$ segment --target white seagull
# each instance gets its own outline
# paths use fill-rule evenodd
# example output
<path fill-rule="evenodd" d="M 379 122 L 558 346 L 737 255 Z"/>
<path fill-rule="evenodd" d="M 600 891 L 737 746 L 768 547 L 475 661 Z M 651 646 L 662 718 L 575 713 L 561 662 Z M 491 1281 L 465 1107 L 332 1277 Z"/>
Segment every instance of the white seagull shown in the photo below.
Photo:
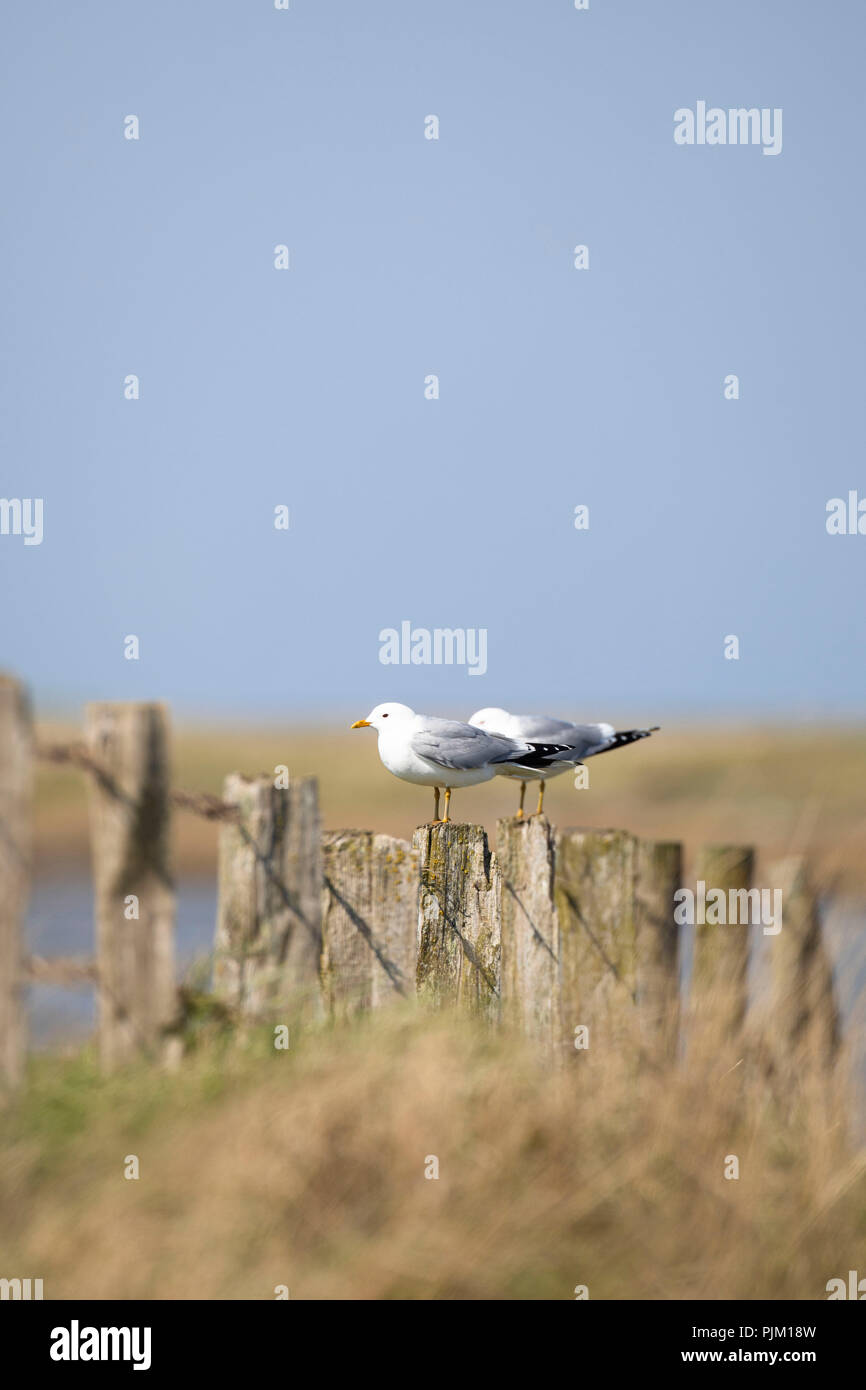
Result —
<path fill-rule="evenodd" d="M 477 784 L 492 779 L 504 764 L 515 769 L 514 775 L 532 776 L 550 760 L 570 751 L 566 740 L 539 741 L 488 732 L 473 725 L 415 713 L 411 708 L 399 703 L 383 703 L 376 706 L 367 717 L 354 722 L 351 728 L 372 727 L 378 731 L 378 750 L 381 761 L 390 772 L 402 780 L 434 787 L 434 823 L 439 823 L 440 787 L 445 791 L 444 823 L 448 823 L 452 788 Z"/>
<path fill-rule="evenodd" d="M 567 751 L 555 755 L 543 765 L 537 765 L 528 770 L 525 766 L 505 764 L 496 768 L 497 774 L 521 780 L 521 787 L 518 817 L 522 817 L 527 780 L 540 780 L 537 814 L 541 815 L 546 778 L 558 775 L 582 763 L 584 759 L 640 740 L 659 730 L 659 726 L 618 732 L 609 723 L 578 724 L 545 716 L 511 714 L 500 708 L 490 707 L 475 712 L 468 723 L 484 731 L 513 738 L 533 740 L 542 739 L 553 740 L 566 745 Z"/>

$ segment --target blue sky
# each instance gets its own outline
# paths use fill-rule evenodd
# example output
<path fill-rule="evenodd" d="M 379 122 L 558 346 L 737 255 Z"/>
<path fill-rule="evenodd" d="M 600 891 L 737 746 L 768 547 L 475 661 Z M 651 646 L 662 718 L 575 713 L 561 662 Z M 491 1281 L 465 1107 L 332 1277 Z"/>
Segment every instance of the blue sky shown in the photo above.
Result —
<path fill-rule="evenodd" d="M 586 717 L 861 715 L 863 710 L 866 536 L 828 536 L 825 503 L 866 485 L 863 457 L 863 7 L 756 0 L 594 0 L 583 14 L 569 0 L 295 1 L 282 13 L 268 0 L 105 3 L 5 6 L 2 23 L 3 220 L 2 496 L 44 498 L 44 543 L 0 535 L 0 664 L 27 677 L 42 708 L 75 708 L 83 699 L 162 698 L 199 717 L 336 717 L 393 698 L 434 713 L 495 704 Z M 784 149 L 676 146 L 673 112 L 697 104 L 783 108 Z M 482 678 L 453 666 L 381 666 L 379 631 L 408 619 L 417 627 L 486 628 L 489 668 Z M 291 530 L 274 530 L 273 508 L 290 506 Z M 572 248 L 589 245 L 590 270 L 574 270 Z M 573 529 L 575 505 L 590 506 L 590 530 Z M 274 270 L 274 245 L 290 247 L 290 270 Z M 724 400 L 726 374 L 740 376 L 740 400 Z M 123 399 L 127 374 L 140 376 L 140 400 Z M 140 660 L 124 660 L 125 635 L 139 636 Z M 740 660 L 723 659 L 726 635 L 740 637 Z M 427 374 L 440 376 L 440 399 L 424 400 Z M 139 116 L 140 140 L 123 138 L 126 115 Z M 439 141 L 423 138 L 427 115 L 439 116 Z"/>

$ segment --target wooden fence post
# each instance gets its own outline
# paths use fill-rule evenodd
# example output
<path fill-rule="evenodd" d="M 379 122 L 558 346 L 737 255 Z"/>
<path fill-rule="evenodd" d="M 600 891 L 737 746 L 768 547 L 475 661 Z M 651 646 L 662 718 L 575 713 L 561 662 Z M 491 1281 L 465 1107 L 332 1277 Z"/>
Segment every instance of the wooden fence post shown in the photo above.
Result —
<path fill-rule="evenodd" d="M 558 1012 L 559 933 L 554 894 L 554 832 L 544 816 L 535 816 L 525 819 L 506 818 L 498 821 L 497 852 L 501 875 L 501 990 L 503 1015 L 548 1048 L 556 1048 L 560 1035 Z"/>
<path fill-rule="evenodd" d="M 101 1059 L 108 1069 L 128 1060 L 138 1052 L 161 1047 L 166 1029 L 176 1020 L 178 1011 L 174 953 L 175 893 L 170 870 L 169 739 L 167 714 L 161 705 L 145 703 L 97 703 L 86 709 L 86 740 L 89 752 L 104 774 L 89 777 L 97 941 L 99 1034 Z"/>
<path fill-rule="evenodd" d="M 567 830 L 558 835 L 556 845 L 555 899 L 559 921 L 561 1042 L 566 1051 L 582 1043 L 590 1058 L 607 1055 L 611 1049 L 626 1049 L 637 1057 L 640 1045 L 637 1017 L 637 942 L 636 938 L 635 885 L 636 842 L 633 836 L 623 831 Z"/>
<path fill-rule="evenodd" d="M 0 1083 L 12 1088 L 21 1082 L 26 1055 L 27 1033 L 24 1000 L 24 918 L 30 883 L 31 859 L 32 733 L 29 703 L 23 686 L 11 676 L 0 674 Z"/>
<path fill-rule="evenodd" d="M 219 891 L 214 970 L 214 991 L 242 1013 L 255 1017 L 287 1003 L 306 1011 L 318 1012 L 320 989 L 322 858 L 317 782 L 315 778 L 294 779 L 286 789 L 276 787 L 271 777 L 248 778 L 231 773 L 224 785 L 224 800 L 237 806 L 238 818 L 221 825 L 219 841 Z"/>
<path fill-rule="evenodd" d="M 780 1064 L 798 1068 L 806 1065 L 815 1070 L 831 1068 L 836 1058 L 840 1041 L 840 1022 L 835 997 L 832 968 L 823 936 L 817 899 L 806 863 L 801 856 L 792 856 L 770 867 L 770 884 L 781 892 L 781 929 L 771 932 L 772 974 L 770 1013 L 774 1050 Z"/>
<path fill-rule="evenodd" d="M 754 868 L 754 854 L 752 848 L 741 846 L 709 846 L 699 852 L 696 863 L 696 902 L 700 901 L 700 883 L 705 885 L 703 893 L 709 896 L 715 889 L 724 895 L 725 911 L 714 912 L 712 903 L 707 903 L 704 916 L 719 916 L 719 921 L 695 922 L 692 980 L 690 1004 L 691 1026 L 712 1031 L 734 1046 L 745 1019 L 748 997 L 748 969 L 751 929 L 748 924 L 730 924 L 731 893 L 741 894 L 751 886 Z"/>
<path fill-rule="evenodd" d="M 437 1007 L 452 1002 L 491 1019 L 499 1015 L 500 911 L 501 884 L 498 865 L 490 850 L 483 827 L 450 822 L 421 825 L 415 832 L 413 843 L 419 855 L 420 885 L 417 982 L 418 992 Z"/>
<path fill-rule="evenodd" d="M 325 1000 L 330 1012 L 343 1015 L 398 999 L 414 997 L 418 922 L 418 854 L 408 842 L 367 831 L 343 831 L 326 834 L 323 841 L 324 883 L 322 914 L 322 977 Z"/>
<path fill-rule="evenodd" d="M 674 895 L 682 885 L 682 849 L 681 844 L 638 840 L 635 852 L 635 892 L 638 1018 L 643 1046 L 656 1061 L 671 1060 L 676 1055 L 679 1033 L 679 930 L 674 918 Z"/>

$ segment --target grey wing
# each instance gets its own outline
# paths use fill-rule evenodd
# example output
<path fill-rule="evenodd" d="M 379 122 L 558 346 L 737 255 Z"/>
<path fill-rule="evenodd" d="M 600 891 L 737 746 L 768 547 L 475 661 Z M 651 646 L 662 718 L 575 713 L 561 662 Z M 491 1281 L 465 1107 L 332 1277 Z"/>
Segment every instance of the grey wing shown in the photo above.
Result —
<path fill-rule="evenodd" d="M 472 726 L 453 721 L 430 718 L 422 729 L 412 735 L 411 744 L 412 751 L 439 766 L 461 770 L 474 769 L 493 762 L 502 762 L 526 749 L 523 743 L 489 734 Z"/>
<path fill-rule="evenodd" d="M 518 717 L 516 722 L 519 729 L 520 737 L 532 740 L 555 740 L 564 743 L 569 741 L 568 736 L 582 727 L 569 722 L 546 716 L 527 715 Z"/>
<path fill-rule="evenodd" d="M 566 733 L 562 734 L 560 741 L 568 744 L 569 752 L 561 755 L 556 761 L 566 761 L 592 756 L 614 746 L 616 737 L 614 727 L 608 724 L 590 724 L 582 725 L 568 724 Z"/>

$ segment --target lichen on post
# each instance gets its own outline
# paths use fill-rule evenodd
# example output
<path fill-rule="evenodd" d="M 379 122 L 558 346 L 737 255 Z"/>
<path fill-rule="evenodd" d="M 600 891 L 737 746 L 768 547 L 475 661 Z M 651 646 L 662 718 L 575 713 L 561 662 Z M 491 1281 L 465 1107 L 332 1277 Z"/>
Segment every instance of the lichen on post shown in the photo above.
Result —
<path fill-rule="evenodd" d="M 168 715 L 160 704 L 130 702 L 89 704 L 86 711 L 86 742 L 89 755 L 102 771 L 88 778 L 97 937 L 99 1038 L 101 1059 L 107 1069 L 127 1061 L 140 1052 L 163 1054 L 169 1028 L 177 1021 L 178 1003 L 175 975 L 175 892 L 170 863 L 170 769 Z"/>
<path fill-rule="evenodd" d="M 637 1013 L 637 950 L 635 904 L 634 900 L 636 843 L 633 836 L 624 831 L 579 829 L 562 831 L 556 838 L 555 893 L 560 945 L 559 1001 L 562 1048 L 582 1052 L 592 1059 L 623 1048 L 637 1057 L 640 1047 Z"/>
<path fill-rule="evenodd" d="M 420 883 L 417 983 L 418 993 L 436 1007 L 454 1004 L 491 1019 L 499 1014 L 500 918 L 500 872 L 494 855 L 490 852 L 486 834 L 481 826 L 449 822 L 425 824 L 416 830 L 413 843 L 419 857 Z"/>
<path fill-rule="evenodd" d="M 376 833 L 372 847 L 372 894 L 375 931 L 372 989 L 373 1007 L 401 998 L 415 998 L 418 943 L 419 894 L 419 860 L 417 850 L 407 841 Z"/>
<path fill-rule="evenodd" d="M 535 816 L 524 819 L 509 818 L 498 821 L 497 852 L 501 875 L 501 991 L 503 1016 L 547 1048 L 554 1048 L 559 1040 L 558 998 L 559 934 L 554 894 L 554 834 L 545 816 Z"/>
<path fill-rule="evenodd" d="M 317 1013 L 320 1005 L 321 905 L 322 866 L 320 822 L 316 778 L 293 779 L 287 788 L 277 787 L 269 776 L 249 778 L 233 773 L 225 781 L 223 799 L 237 807 L 237 820 L 222 824 L 219 842 L 218 905 L 214 973 L 214 991 L 242 1014 L 265 1017 L 288 1005 L 294 1011 Z"/>
<path fill-rule="evenodd" d="M 323 843 L 324 868 L 322 978 L 325 1002 L 331 1013 L 344 1015 L 396 1000 L 414 998 L 418 915 L 418 857 L 409 842 L 367 831 L 339 831 L 326 834 Z"/>
<path fill-rule="evenodd" d="M 749 846 L 707 846 L 699 852 L 696 862 L 696 880 L 705 887 L 697 896 L 697 901 L 710 896 L 714 891 L 724 898 L 725 908 L 716 910 L 715 901 L 707 903 L 703 916 L 721 920 L 695 921 L 693 964 L 690 1003 L 690 1030 L 718 1034 L 718 1043 L 735 1046 L 745 1019 L 748 996 L 748 969 L 752 923 L 731 922 L 730 906 L 733 895 L 740 895 L 750 889 L 754 868 L 754 852 Z"/>
<path fill-rule="evenodd" d="M 682 885 L 682 847 L 679 843 L 638 840 L 635 849 L 635 893 L 638 1019 L 643 1047 L 654 1060 L 661 1061 L 673 1058 L 677 1050 L 679 1026 L 679 929 L 674 917 L 676 892 Z"/>
<path fill-rule="evenodd" d="M 0 674 L 0 1085 L 17 1086 L 22 1079 L 27 1035 L 24 998 L 24 918 L 30 886 L 31 860 L 31 818 L 33 769 L 32 728 L 29 702 L 23 686 L 13 677 Z"/>
<path fill-rule="evenodd" d="M 823 935 L 817 894 L 805 860 L 800 856 L 791 856 L 770 867 L 769 876 L 772 889 L 781 893 L 782 913 L 779 928 L 768 935 L 771 966 L 770 1016 L 772 1020 L 772 1040 L 778 1064 L 798 1069 L 807 1067 L 816 1072 L 832 1068 L 839 1050 L 841 1030 L 830 957 Z"/>

